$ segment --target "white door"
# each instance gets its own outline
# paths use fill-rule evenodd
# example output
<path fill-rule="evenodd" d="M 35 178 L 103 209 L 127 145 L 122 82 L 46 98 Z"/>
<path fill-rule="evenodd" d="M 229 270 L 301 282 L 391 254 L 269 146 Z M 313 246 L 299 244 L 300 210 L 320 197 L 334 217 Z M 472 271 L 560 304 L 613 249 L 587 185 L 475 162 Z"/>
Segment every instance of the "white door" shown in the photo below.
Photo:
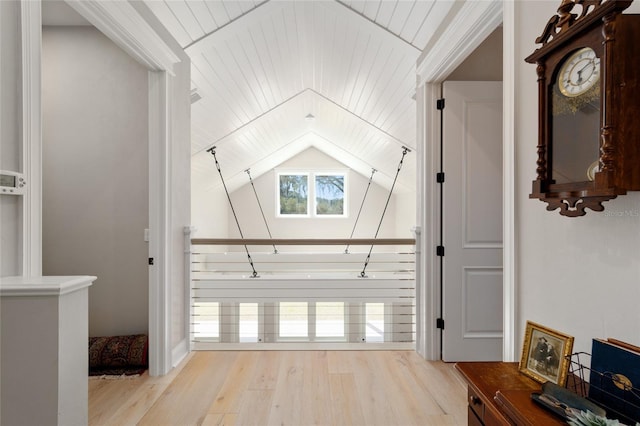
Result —
<path fill-rule="evenodd" d="M 443 240 L 445 250 L 443 264 L 443 317 L 444 321 L 442 354 L 445 361 L 502 360 L 502 343 L 503 317 L 502 288 L 502 86 L 502 82 L 444 82 L 443 89 L 445 104 L 443 122 L 443 169 L 445 176 L 443 187 Z"/>

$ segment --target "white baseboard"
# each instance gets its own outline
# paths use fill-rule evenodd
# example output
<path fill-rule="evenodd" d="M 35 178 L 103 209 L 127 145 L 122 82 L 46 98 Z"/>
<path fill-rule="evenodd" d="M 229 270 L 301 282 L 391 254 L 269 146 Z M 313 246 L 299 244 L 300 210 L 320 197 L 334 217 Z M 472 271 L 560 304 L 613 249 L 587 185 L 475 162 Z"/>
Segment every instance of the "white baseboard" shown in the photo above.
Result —
<path fill-rule="evenodd" d="M 299 350 L 303 351 L 308 350 L 328 350 L 332 351 L 345 350 L 415 350 L 415 345 L 413 342 L 379 343 L 342 343 L 320 342 L 303 342 L 255 343 L 209 343 L 199 342 L 194 344 L 193 351 L 205 350 L 222 351 L 226 350 L 237 351 L 247 350 L 254 351 L 280 351 Z"/>
<path fill-rule="evenodd" d="M 171 360 L 171 365 L 174 369 L 190 352 L 189 347 L 189 342 L 187 338 L 185 338 L 172 349 Z"/>

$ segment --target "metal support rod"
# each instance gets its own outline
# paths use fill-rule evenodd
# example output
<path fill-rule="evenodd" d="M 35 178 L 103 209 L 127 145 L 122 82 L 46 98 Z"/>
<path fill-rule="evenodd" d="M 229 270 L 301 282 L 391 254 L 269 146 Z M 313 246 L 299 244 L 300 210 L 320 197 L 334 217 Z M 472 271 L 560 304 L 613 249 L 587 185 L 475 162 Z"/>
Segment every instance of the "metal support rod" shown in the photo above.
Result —
<path fill-rule="evenodd" d="M 373 239 L 376 239 L 383 221 L 385 214 L 397 180 L 398 176 L 403 164 L 404 159 L 407 153 L 411 151 L 408 147 L 402 146 L 403 150 L 401 159 L 398 165 L 397 171 L 392 185 L 378 226 L 375 234 Z M 366 269 L 368 265 L 371 255 L 374 244 L 372 244 L 364 264 L 363 270 L 360 274 L 360 278 L 366 278 Z"/>
<path fill-rule="evenodd" d="M 250 169 L 246 169 L 245 171 L 248 175 L 249 179 L 251 185 L 257 201 L 261 214 L 267 230 L 270 239 L 273 239 L 272 235 L 269 228 L 267 221 L 260 202 L 258 195 L 256 190 L 250 173 Z M 276 248 L 275 244 L 273 244 L 274 254 L 277 254 L 278 252 L 277 248 Z"/>
<path fill-rule="evenodd" d="M 374 167 L 372 170 L 370 178 L 363 197 L 362 202 L 359 209 L 350 237 L 350 239 L 353 238 L 354 233 L 365 201 L 373 178 L 374 173 L 377 171 Z M 344 252 L 346 254 L 348 254 L 349 250 L 349 245 L 347 245 Z"/>
<path fill-rule="evenodd" d="M 222 174 L 220 166 L 215 153 L 216 145 L 206 151 L 209 152 L 214 156 L 215 164 L 221 178 L 223 186 L 229 202 L 240 236 L 244 239 L 244 237 L 233 205 L 227 188 Z M 258 277 L 258 274 L 254 266 L 250 253 L 246 244 L 245 243 L 244 247 L 247 254 L 248 260 L 253 272 L 251 277 Z"/>

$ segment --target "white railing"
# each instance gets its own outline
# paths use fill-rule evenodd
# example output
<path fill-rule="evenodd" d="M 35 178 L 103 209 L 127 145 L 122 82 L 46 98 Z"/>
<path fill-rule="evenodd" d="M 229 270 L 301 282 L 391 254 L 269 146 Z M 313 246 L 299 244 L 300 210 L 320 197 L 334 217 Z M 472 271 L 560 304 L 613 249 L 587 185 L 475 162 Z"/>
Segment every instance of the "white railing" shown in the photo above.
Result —
<path fill-rule="evenodd" d="M 191 340 L 193 349 L 239 349 L 298 348 L 302 349 L 311 347 L 343 349 L 362 348 L 413 348 L 415 337 L 415 239 L 343 240 L 283 240 L 191 239 Z M 299 251 L 301 246 L 307 250 L 321 247 L 321 251 Z"/>

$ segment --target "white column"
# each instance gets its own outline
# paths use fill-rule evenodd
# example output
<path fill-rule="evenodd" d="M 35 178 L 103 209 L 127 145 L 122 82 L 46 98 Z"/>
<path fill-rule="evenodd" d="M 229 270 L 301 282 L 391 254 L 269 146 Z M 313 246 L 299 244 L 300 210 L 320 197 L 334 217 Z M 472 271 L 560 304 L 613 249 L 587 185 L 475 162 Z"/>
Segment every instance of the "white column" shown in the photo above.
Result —
<path fill-rule="evenodd" d="M 503 303 L 504 307 L 503 316 L 503 361 L 512 362 L 517 360 L 516 306 L 517 302 L 516 285 L 517 270 L 516 221 L 516 190 L 515 186 L 516 178 L 515 172 L 516 156 L 515 133 L 515 107 L 516 103 L 515 70 L 515 62 L 523 60 L 515 54 L 515 2 L 504 2 L 503 17 L 503 200 Z"/>
<path fill-rule="evenodd" d="M 436 108 L 436 101 L 441 95 L 441 84 L 420 84 L 417 90 L 418 112 L 418 190 L 420 195 L 418 201 L 418 226 L 416 230 L 416 351 L 428 360 L 440 359 L 440 331 L 436 329 L 436 320 L 440 315 L 440 288 L 439 283 L 440 271 L 436 248 L 439 243 L 439 186 L 436 181 L 436 174 L 439 170 L 440 145 L 439 141 L 440 129 L 440 113 Z"/>
<path fill-rule="evenodd" d="M 0 323 L 0 374 L 2 378 L 0 385 L 0 425 L 80 425 L 88 423 L 88 288 L 96 278 L 92 276 L 64 277 L 41 277 L 9 277 L 0 279 L 0 311 L 2 315 Z"/>
<path fill-rule="evenodd" d="M 22 86 L 22 168 L 27 184 L 22 201 L 22 275 L 40 275 L 42 271 L 42 143 L 41 116 L 41 61 L 42 41 L 41 5 L 40 1 L 24 1 L 19 3 L 21 8 Z"/>

